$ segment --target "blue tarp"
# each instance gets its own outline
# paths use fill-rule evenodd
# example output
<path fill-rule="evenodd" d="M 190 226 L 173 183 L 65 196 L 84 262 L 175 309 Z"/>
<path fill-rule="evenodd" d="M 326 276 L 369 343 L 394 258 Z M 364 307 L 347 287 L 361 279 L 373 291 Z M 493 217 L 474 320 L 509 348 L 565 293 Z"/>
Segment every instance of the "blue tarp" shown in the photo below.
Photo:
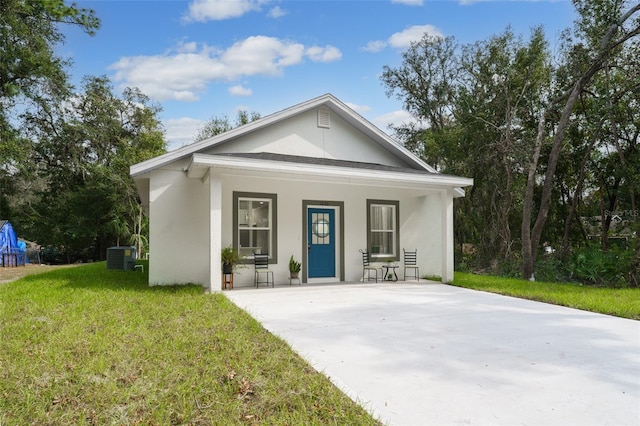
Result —
<path fill-rule="evenodd" d="M 5 220 L 0 222 L 0 266 L 12 266 L 25 265 L 26 259 L 26 243 L 19 244 L 17 237 L 10 222 Z"/>

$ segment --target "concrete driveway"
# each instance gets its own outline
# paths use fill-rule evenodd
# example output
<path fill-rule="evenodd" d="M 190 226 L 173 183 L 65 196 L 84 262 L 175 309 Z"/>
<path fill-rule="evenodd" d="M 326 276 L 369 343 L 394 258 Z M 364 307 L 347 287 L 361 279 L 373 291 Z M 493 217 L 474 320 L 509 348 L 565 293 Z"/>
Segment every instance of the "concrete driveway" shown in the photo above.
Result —
<path fill-rule="evenodd" d="M 318 370 L 324 372 L 338 387 L 384 422 L 393 425 L 640 425 L 640 322 L 433 283 L 420 283 L 311 285 L 227 291 L 225 295 L 260 321 L 266 329 L 285 340 Z"/>

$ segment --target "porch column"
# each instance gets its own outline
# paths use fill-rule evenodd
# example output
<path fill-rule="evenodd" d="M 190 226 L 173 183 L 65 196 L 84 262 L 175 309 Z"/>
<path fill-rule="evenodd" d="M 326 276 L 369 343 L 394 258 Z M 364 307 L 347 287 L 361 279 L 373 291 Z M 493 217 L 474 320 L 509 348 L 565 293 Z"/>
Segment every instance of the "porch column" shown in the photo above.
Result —
<path fill-rule="evenodd" d="M 454 273 L 453 221 L 453 195 L 451 190 L 446 190 L 441 192 L 441 263 L 441 279 L 444 284 L 453 281 Z"/>
<path fill-rule="evenodd" d="M 209 181 L 209 242 L 209 279 L 207 291 L 212 292 L 219 292 L 222 290 L 221 265 L 221 258 L 222 240 L 221 236 L 222 230 L 222 181 L 220 176 L 216 174 L 212 168 L 210 168 L 207 177 Z"/>

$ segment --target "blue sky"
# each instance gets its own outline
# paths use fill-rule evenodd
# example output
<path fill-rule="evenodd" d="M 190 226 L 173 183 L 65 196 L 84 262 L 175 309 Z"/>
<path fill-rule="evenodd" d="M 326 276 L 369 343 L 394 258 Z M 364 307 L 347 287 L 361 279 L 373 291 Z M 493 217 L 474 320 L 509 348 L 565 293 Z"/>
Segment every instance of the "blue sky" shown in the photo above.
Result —
<path fill-rule="evenodd" d="M 528 37 L 532 26 L 543 25 L 550 43 L 554 45 L 563 29 L 572 26 L 574 12 L 570 1 L 383 0 L 323 1 L 219 0 L 170 0 L 106 1 L 78 1 L 78 6 L 94 9 L 103 24 L 93 38 L 74 28 L 65 28 L 66 42 L 59 50 L 61 55 L 72 60 L 72 80 L 77 86 L 84 75 L 107 75 L 120 93 L 123 87 L 137 87 L 163 108 L 161 116 L 170 150 L 190 143 L 202 122 L 213 116 L 234 118 L 239 109 L 257 112 L 264 116 L 326 93 L 332 93 L 386 132 L 388 124 L 408 119 L 398 101 L 387 97 L 379 77 L 385 64 L 394 67 L 401 63 L 401 54 L 411 42 L 420 39 L 425 32 L 438 36 L 454 36 L 459 43 L 473 43 L 501 33 L 510 25 L 515 33 Z"/>

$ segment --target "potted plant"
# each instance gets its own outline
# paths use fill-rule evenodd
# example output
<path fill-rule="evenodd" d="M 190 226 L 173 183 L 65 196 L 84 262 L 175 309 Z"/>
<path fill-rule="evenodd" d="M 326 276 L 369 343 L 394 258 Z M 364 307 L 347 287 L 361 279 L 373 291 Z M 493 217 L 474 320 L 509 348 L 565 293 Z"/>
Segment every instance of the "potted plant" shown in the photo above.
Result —
<path fill-rule="evenodd" d="M 240 257 L 237 251 L 233 249 L 233 247 L 229 246 L 222 249 L 221 254 L 221 258 L 223 273 L 228 274 L 233 273 L 236 267 L 240 260 Z"/>
<path fill-rule="evenodd" d="M 299 273 L 301 269 L 301 263 L 299 262 L 294 259 L 294 258 L 292 254 L 289 261 L 289 265 L 290 277 L 293 278 L 298 278 Z"/>

